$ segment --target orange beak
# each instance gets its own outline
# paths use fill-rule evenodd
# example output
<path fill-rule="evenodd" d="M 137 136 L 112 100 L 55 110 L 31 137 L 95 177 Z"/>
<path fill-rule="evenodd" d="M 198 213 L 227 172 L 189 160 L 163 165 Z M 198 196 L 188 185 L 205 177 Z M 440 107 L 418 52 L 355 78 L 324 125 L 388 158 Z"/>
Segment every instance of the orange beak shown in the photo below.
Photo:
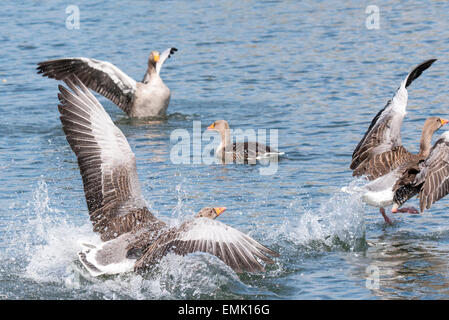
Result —
<path fill-rule="evenodd" d="M 211 125 L 207 127 L 207 130 L 214 130 L 215 126 L 213 122 Z"/>
<path fill-rule="evenodd" d="M 158 62 L 160 58 L 159 54 L 155 54 L 154 57 L 154 61 L 157 62 Z"/>
<path fill-rule="evenodd" d="M 218 207 L 214 208 L 214 209 L 217 215 L 217 217 L 226 210 L 226 207 Z"/>
<path fill-rule="evenodd" d="M 449 120 L 444 119 L 440 119 L 442 126 L 448 123 L 449 123 Z"/>

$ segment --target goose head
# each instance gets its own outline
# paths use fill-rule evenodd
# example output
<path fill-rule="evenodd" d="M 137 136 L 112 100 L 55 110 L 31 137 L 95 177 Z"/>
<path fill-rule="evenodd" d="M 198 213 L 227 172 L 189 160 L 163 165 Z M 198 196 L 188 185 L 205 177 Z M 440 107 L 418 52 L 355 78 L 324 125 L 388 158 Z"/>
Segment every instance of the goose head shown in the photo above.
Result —
<path fill-rule="evenodd" d="M 426 120 L 423 127 L 420 144 L 420 150 L 419 154 L 425 158 L 428 156 L 431 148 L 431 141 L 433 134 L 443 126 L 449 122 L 448 120 L 438 117 L 430 117 L 426 119 Z"/>
<path fill-rule="evenodd" d="M 203 217 L 207 218 L 212 219 L 212 220 L 216 218 L 227 209 L 224 207 L 217 207 L 213 208 L 211 207 L 207 207 L 202 209 L 195 215 L 195 218 Z"/>
<path fill-rule="evenodd" d="M 424 122 L 423 132 L 425 131 L 429 133 L 430 134 L 432 134 L 438 130 L 443 126 L 449 122 L 447 119 L 445 119 L 438 117 L 430 117 Z"/>
<path fill-rule="evenodd" d="M 150 54 L 148 62 L 149 67 L 150 66 L 155 66 L 158 61 L 159 61 L 160 57 L 160 53 L 157 51 L 152 51 Z"/>
<path fill-rule="evenodd" d="M 217 131 L 221 133 L 225 132 L 225 130 L 229 130 L 230 128 L 227 121 L 225 120 L 217 120 L 213 123 L 208 127 L 207 126 L 207 130 L 212 130 Z"/>

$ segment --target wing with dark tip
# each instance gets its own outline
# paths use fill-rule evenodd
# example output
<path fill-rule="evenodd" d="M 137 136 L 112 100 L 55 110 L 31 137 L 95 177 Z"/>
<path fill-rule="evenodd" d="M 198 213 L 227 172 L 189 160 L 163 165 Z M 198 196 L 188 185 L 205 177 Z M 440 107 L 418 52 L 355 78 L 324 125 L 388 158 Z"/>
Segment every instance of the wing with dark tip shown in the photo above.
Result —
<path fill-rule="evenodd" d="M 111 119 L 99 102 L 89 91 L 80 80 L 74 77 L 73 81 L 67 78 L 66 82 L 72 91 L 60 85 L 58 95 L 60 102 L 59 109 L 60 117 L 67 140 L 77 157 L 81 175 L 83 180 L 85 195 L 90 216 L 95 231 L 100 233 L 103 241 L 109 240 L 134 229 L 140 224 L 146 223 L 155 219 L 146 207 L 142 196 L 137 174 L 135 156 L 121 130 L 115 126 Z"/>
<path fill-rule="evenodd" d="M 422 74 L 422 72 L 429 68 L 437 59 L 430 59 L 422 63 L 416 67 L 411 71 L 406 79 L 406 83 L 405 86 L 406 88 L 416 79 Z"/>
<path fill-rule="evenodd" d="M 426 209 L 430 208 L 432 204 L 445 196 L 449 193 L 449 142 L 443 138 L 440 138 L 432 148 L 428 157 L 422 165 L 420 171 L 417 175 L 414 183 L 417 187 L 422 184 L 419 194 L 420 202 L 420 211 L 422 212 Z"/>
<path fill-rule="evenodd" d="M 175 52 L 179 50 L 176 48 L 168 48 L 161 54 L 159 60 L 156 64 L 156 70 L 159 75 L 161 70 L 162 66 L 166 59 L 170 58 L 171 55 L 175 53 Z"/>
<path fill-rule="evenodd" d="M 113 102 L 128 114 L 131 109 L 137 87 L 136 81 L 131 78 L 111 63 L 94 59 L 79 57 L 81 58 L 67 58 L 45 61 L 39 63 L 37 69 L 39 74 L 58 80 L 62 80 L 72 75 L 76 75 L 84 85 L 102 95 Z"/>
<path fill-rule="evenodd" d="M 278 257 L 278 253 L 265 247 L 250 237 L 235 229 L 218 221 L 205 218 L 196 218 L 181 225 L 180 229 L 172 229 L 162 235 L 148 248 L 144 254 L 137 262 L 135 266 L 135 270 L 143 270 L 152 265 L 158 261 L 169 252 L 173 252 L 180 255 L 184 255 L 195 252 L 205 252 L 216 256 L 237 272 L 247 271 L 252 272 L 261 272 L 265 269 L 256 258 L 270 264 L 274 262 L 267 255 Z"/>
<path fill-rule="evenodd" d="M 424 62 L 413 69 L 402 82 L 399 88 L 396 92 L 392 100 L 388 101 L 387 105 L 381 110 L 377 114 L 372 121 L 366 133 L 353 152 L 350 168 L 354 171 L 353 176 L 367 175 L 371 180 L 394 169 L 403 162 L 401 157 L 409 155 L 408 151 L 402 146 L 400 131 L 403 119 L 406 113 L 406 109 L 408 96 L 407 87 L 416 79 L 421 75 L 423 71 L 430 67 L 437 59 L 432 59 Z"/>

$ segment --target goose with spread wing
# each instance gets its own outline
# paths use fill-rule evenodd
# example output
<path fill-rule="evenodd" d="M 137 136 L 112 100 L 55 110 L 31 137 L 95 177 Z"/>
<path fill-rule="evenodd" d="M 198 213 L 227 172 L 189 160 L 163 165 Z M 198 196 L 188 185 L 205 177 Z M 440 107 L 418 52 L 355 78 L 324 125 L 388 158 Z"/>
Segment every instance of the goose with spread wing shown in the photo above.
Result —
<path fill-rule="evenodd" d="M 360 176 L 365 175 L 370 180 L 375 180 L 366 186 L 369 190 L 364 196 L 364 200 L 370 204 L 379 206 L 385 221 L 390 222 L 384 211 L 383 206 L 392 202 L 392 188 L 399 174 L 399 167 L 406 168 L 406 163 L 412 165 L 427 157 L 431 146 L 431 140 L 433 133 L 443 125 L 447 123 L 446 119 L 436 118 L 432 120 L 427 120 L 423 130 L 421 139 L 420 150 L 418 154 L 413 154 L 406 150 L 402 145 L 400 131 L 403 118 L 405 117 L 408 97 L 407 87 L 437 60 L 432 58 L 420 64 L 413 69 L 401 83 L 392 100 L 388 101 L 385 107 L 377 113 L 364 136 L 355 149 L 352 156 L 352 161 L 350 167 L 353 171 L 353 176 Z M 385 196 L 387 200 L 383 199 Z M 409 210 L 413 212 L 416 210 Z"/>
<path fill-rule="evenodd" d="M 94 59 L 81 57 L 77 58 L 65 58 L 40 62 L 37 68 L 39 74 L 58 80 L 64 80 L 67 76 L 75 75 L 82 81 L 84 85 L 109 99 L 124 111 L 129 117 L 139 118 L 161 116 L 165 115 L 170 99 L 170 90 L 161 79 L 160 74 L 163 63 L 173 54 L 178 50 L 175 48 L 168 48 L 161 54 L 157 51 L 152 51 L 149 57 L 147 70 L 142 81 L 140 82 L 134 80 L 114 65 L 108 62 Z"/>
<path fill-rule="evenodd" d="M 264 159 L 277 158 L 285 153 L 275 150 L 275 149 L 258 142 L 253 141 L 241 142 L 231 142 L 231 131 L 228 122 L 225 120 L 216 120 L 206 129 L 216 131 L 220 134 L 221 141 L 215 152 L 215 156 L 220 159 L 224 163 L 230 163 L 232 162 L 241 164 L 243 163 L 248 164 L 255 164 L 259 160 Z"/>
<path fill-rule="evenodd" d="M 223 212 L 225 208 L 206 208 L 200 211 L 195 218 L 184 223 L 178 228 L 169 228 L 165 223 L 154 216 L 147 207 L 143 198 L 137 173 L 135 156 L 122 132 L 113 122 L 102 106 L 82 82 L 74 76 L 72 80 L 66 77 L 65 81 L 71 91 L 60 85 L 58 97 L 60 101 L 59 109 L 62 126 L 69 144 L 77 157 L 89 213 L 95 231 L 99 233 L 103 242 L 101 245 L 83 244 L 84 249 L 79 254 L 80 260 L 92 275 L 111 274 L 133 270 L 138 271 L 145 270 L 170 251 L 182 255 L 195 252 L 205 252 L 216 256 L 237 272 L 246 271 L 265 271 L 258 259 L 266 263 L 274 263 L 267 255 L 277 257 L 278 253 L 267 248 L 243 233 L 214 219 Z"/>
<path fill-rule="evenodd" d="M 364 193 L 362 197 L 363 201 L 369 204 L 380 208 L 380 212 L 388 224 L 392 224 L 383 207 L 393 204 L 395 195 L 401 195 L 404 191 L 400 191 L 401 186 L 405 184 L 409 184 L 414 178 L 421 162 L 427 159 L 430 153 L 431 145 L 431 140 L 434 133 L 443 126 L 448 123 L 448 120 L 437 117 L 429 117 L 425 122 L 422 132 L 420 147 L 420 152 L 417 154 L 411 154 L 401 162 L 399 166 L 383 176 L 381 176 L 362 187 Z M 396 209 L 394 213 L 400 212 L 415 213 L 419 213 L 414 207 Z"/>

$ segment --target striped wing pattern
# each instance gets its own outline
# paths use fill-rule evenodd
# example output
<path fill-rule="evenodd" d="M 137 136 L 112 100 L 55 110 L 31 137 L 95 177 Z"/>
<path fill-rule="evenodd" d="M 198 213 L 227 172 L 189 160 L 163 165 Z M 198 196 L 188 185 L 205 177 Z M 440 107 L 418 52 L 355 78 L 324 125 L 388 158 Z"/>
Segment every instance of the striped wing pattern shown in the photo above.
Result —
<path fill-rule="evenodd" d="M 420 173 L 416 176 L 415 185 L 422 185 L 419 195 L 420 201 L 420 211 L 422 212 L 426 209 L 430 208 L 432 204 L 445 196 L 449 193 L 449 142 L 443 139 L 439 139 L 433 147 L 429 156 L 423 164 Z"/>
<path fill-rule="evenodd" d="M 113 102 L 128 114 L 131 109 L 137 87 L 136 81 L 132 79 L 111 63 L 94 59 L 79 57 L 81 58 L 65 58 L 40 62 L 37 69 L 43 76 L 59 80 L 63 80 L 71 75 L 75 75 L 84 85 L 102 95 Z"/>
<path fill-rule="evenodd" d="M 256 158 L 268 152 L 272 152 L 269 146 L 264 145 L 257 142 L 237 142 L 232 144 L 232 150 L 225 149 L 222 155 L 224 161 L 229 162 L 232 158 L 232 162 L 241 163 L 246 163 L 244 164 L 251 163 L 256 163 Z"/>
<path fill-rule="evenodd" d="M 205 252 L 216 256 L 237 272 L 247 271 L 252 272 L 260 272 L 264 271 L 263 266 L 258 262 L 256 258 L 270 264 L 274 262 L 266 255 L 279 256 L 278 253 L 265 247 L 250 237 L 235 229 L 218 221 L 205 218 L 196 218 L 183 224 L 178 229 L 174 228 L 159 237 L 146 251 L 142 257 L 136 262 L 135 270 L 143 270 L 156 262 L 168 253 L 172 252 L 180 255 L 184 255 L 195 252 Z"/>
<path fill-rule="evenodd" d="M 379 173 L 373 171 L 388 172 L 394 169 L 396 160 L 401 154 L 408 153 L 401 145 L 400 127 L 405 114 L 398 114 L 395 109 L 392 101 L 389 101 L 386 107 L 379 112 L 373 120 L 363 139 L 359 143 L 353 153 L 352 160 L 350 167 L 353 171 L 353 176 L 367 175 L 370 180 L 377 178 Z M 380 168 L 373 168 L 376 163 Z"/>
<path fill-rule="evenodd" d="M 148 222 L 153 216 L 146 207 L 142 196 L 137 174 L 135 156 L 122 132 L 114 124 L 101 105 L 80 80 L 75 77 L 73 80 L 65 79 L 72 92 L 60 85 L 58 95 L 60 102 L 59 109 L 60 117 L 67 140 L 77 157 L 81 175 L 83 180 L 85 195 L 91 220 L 94 226 L 94 231 L 99 232 L 104 241 L 109 240 L 135 228 L 136 224 Z"/>
<path fill-rule="evenodd" d="M 415 155 L 410 153 L 402 146 L 398 146 L 389 151 L 384 152 L 380 154 L 377 154 L 369 158 L 367 158 L 354 170 L 353 175 L 356 176 L 366 175 L 368 179 L 373 180 L 390 172 L 401 165 L 414 159 Z"/>

